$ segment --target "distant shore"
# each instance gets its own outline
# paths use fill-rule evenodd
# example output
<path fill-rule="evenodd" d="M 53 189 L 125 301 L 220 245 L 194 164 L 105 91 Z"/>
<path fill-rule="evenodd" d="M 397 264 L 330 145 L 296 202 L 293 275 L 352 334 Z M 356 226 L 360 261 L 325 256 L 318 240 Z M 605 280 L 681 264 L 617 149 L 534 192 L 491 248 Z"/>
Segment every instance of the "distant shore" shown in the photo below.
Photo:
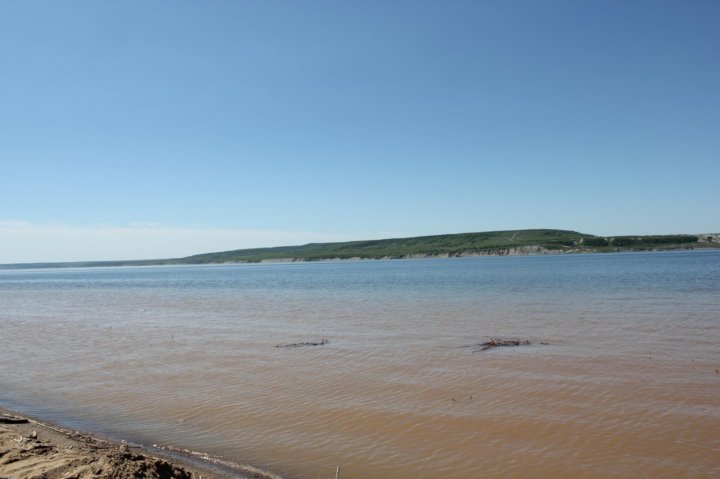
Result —
<path fill-rule="evenodd" d="M 0 264 L 0 269 L 20 269 L 143 266 L 292 262 L 351 260 L 425 259 L 488 256 L 516 256 L 650 251 L 671 251 L 720 248 L 720 234 L 713 233 L 693 235 L 683 234 L 640 236 L 623 236 L 601 237 L 572 231 L 548 229 L 534 229 L 451 234 L 404 238 L 395 238 L 334 243 L 313 243 L 297 246 L 286 246 L 244 249 L 201 254 L 180 258 L 139 260 L 62 262 Z"/>
<path fill-rule="evenodd" d="M 108 477 L 119 479 L 142 477 L 160 479 L 282 479 L 280 477 L 251 467 L 236 465 L 193 452 L 161 447 L 146 448 L 98 437 L 88 434 L 63 428 L 57 425 L 0 408 L 0 478 L 25 479 L 36 478 L 57 479 L 70 477 L 81 479 Z"/>
<path fill-rule="evenodd" d="M 254 261 L 235 260 L 225 261 L 217 261 L 200 263 L 138 261 L 59 263 L 34 263 L 0 264 L 0 270 L 27 269 L 97 268 L 173 266 L 179 267 L 186 266 L 209 266 L 218 265 L 263 264 L 307 263 L 330 262 L 342 262 L 392 260 L 423 260 L 484 257 L 522 256 L 550 256 L 592 254 L 652 253 L 690 251 L 720 251 L 720 244 L 708 246 L 679 247 L 656 249 L 629 249 L 607 250 L 602 251 L 573 249 L 561 250 L 553 250 L 536 247 L 526 247 L 453 253 L 423 254 L 413 254 L 398 256 L 366 257 L 332 257 L 313 259 L 287 257 L 289 258 L 265 259 Z"/>

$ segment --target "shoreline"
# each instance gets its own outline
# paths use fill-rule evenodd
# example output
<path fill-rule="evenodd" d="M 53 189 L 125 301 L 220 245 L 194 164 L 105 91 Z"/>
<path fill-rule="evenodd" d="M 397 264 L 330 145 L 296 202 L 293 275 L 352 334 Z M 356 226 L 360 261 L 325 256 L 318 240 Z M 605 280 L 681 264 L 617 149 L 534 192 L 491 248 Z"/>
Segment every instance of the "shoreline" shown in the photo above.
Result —
<path fill-rule="evenodd" d="M 170 262 L 147 260 L 132 261 L 104 262 L 16 263 L 0 264 L 0 271 L 36 270 L 73 269 L 134 268 L 223 266 L 234 265 L 275 264 L 305 263 L 386 261 L 460 259 L 488 257 L 517 257 L 583 255 L 638 254 L 720 251 L 720 246 L 707 246 L 643 249 L 586 250 L 580 249 L 556 250 L 534 247 L 502 248 L 475 252 L 412 254 L 397 256 L 367 257 L 351 257 L 347 258 L 335 257 L 312 259 L 293 257 L 269 259 L 263 259 L 259 261 L 178 262 Z"/>
<path fill-rule="evenodd" d="M 296 258 L 266 259 L 258 261 L 237 261 L 194 263 L 178 263 L 170 266 L 202 266 L 219 265 L 293 263 L 349 262 L 411 260 L 432 260 L 478 258 L 493 257 L 520 257 L 543 256 L 586 255 L 593 255 L 649 253 L 695 252 L 720 251 L 720 247 L 711 246 L 693 247 L 684 247 L 660 249 L 631 249 L 597 250 L 570 249 L 564 250 L 531 246 L 529 247 L 503 248 L 470 252 L 413 254 L 398 256 L 366 257 L 332 257 L 317 259 Z"/>
<path fill-rule="evenodd" d="M 0 479 L 27 479 L 41 477 L 48 479 L 72 478 L 85 479 L 100 477 L 112 477 L 118 479 L 141 477 L 164 479 L 284 479 L 274 474 L 249 466 L 232 463 L 205 453 L 158 445 L 149 446 L 139 445 L 65 428 L 55 423 L 0 407 Z"/>

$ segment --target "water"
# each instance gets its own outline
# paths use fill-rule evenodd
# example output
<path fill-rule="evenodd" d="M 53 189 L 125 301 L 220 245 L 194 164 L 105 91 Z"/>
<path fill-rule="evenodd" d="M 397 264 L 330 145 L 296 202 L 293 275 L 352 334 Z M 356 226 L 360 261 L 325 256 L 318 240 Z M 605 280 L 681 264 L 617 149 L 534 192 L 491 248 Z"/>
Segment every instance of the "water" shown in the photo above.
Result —
<path fill-rule="evenodd" d="M 120 438 L 205 451 L 233 461 L 253 464 L 292 478 L 330 478 L 339 464 L 344 478 L 557 478 L 720 477 L 720 288 L 720 251 L 658 253 L 210 266 L 0 271 L 0 404 Z M 474 353 L 471 345 L 495 336 L 530 339 L 533 345 Z M 325 339 L 331 341 L 323 347 L 285 348 L 276 345 Z"/>

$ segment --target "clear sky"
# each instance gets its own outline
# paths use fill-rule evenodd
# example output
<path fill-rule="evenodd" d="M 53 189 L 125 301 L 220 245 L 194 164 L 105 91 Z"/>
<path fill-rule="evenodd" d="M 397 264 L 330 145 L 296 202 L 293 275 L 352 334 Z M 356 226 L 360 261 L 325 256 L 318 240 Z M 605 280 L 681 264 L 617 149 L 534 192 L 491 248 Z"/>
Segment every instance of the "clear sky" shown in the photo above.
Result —
<path fill-rule="evenodd" d="M 562 228 L 600 235 L 719 232 L 720 228 L 720 1 L 270 1 L 0 1 L 0 263 L 15 262 L 155 258 L 257 246 L 522 228 Z"/>

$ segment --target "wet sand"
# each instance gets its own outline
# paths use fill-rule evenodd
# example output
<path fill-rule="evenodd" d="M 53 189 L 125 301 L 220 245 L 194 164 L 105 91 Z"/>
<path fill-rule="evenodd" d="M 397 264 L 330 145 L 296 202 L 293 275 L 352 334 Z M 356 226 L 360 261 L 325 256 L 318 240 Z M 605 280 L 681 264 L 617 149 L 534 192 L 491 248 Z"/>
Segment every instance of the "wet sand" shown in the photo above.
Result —
<path fill-rule="evenodd" d="M 0 408 L 0 479 L 21 479 L 40 478 L 47 479 L 66 478 L 85 479 L 103 477 L 118 479 L 143 477 L 155 479 L 280 479 L 279 477 L 250 468 L 222 463 L 207 457 L 202 465 L 202 458 L 196 457 L 189 451 L 170 451 L 163 455 L 160 450 L 151 452 L 146 449 L 62 428 L 56 425 L 23 416 Z"/>

